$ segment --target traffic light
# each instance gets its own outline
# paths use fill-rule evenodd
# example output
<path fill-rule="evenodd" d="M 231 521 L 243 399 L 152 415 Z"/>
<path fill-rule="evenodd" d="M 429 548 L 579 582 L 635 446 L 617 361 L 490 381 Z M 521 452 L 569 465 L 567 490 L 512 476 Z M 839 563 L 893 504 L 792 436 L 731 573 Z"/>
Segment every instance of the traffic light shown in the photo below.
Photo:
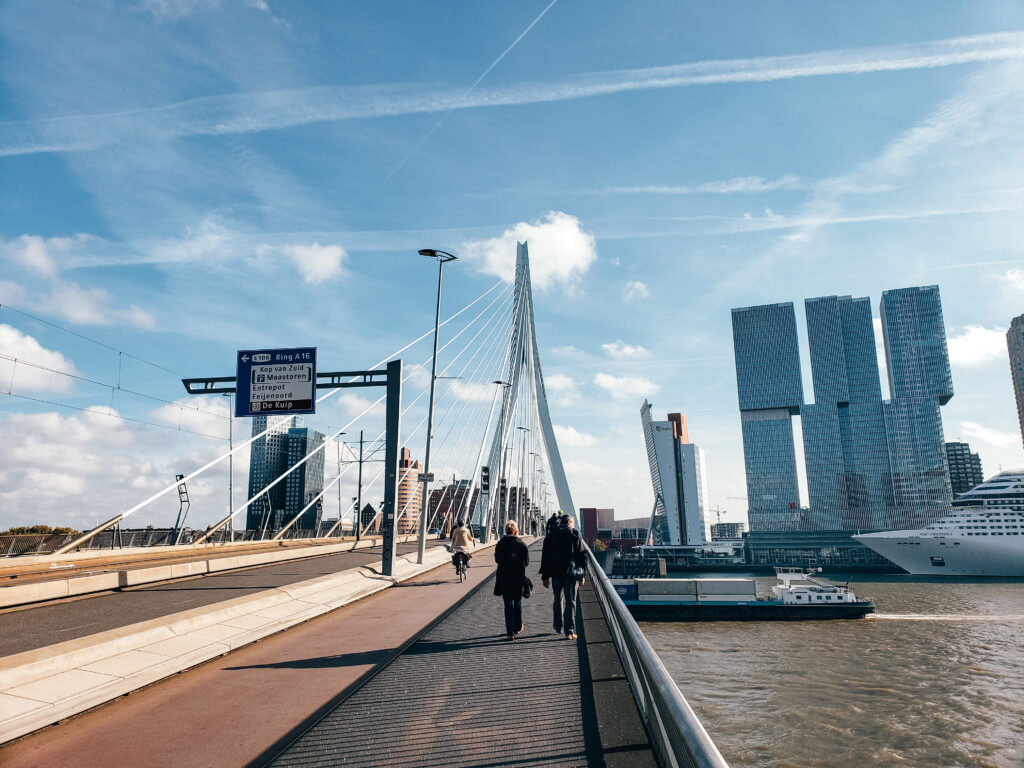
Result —
<path fill-rule="evenodd" d="M 490 485 L 490 471 L 489 466 L 483 465 L 481 469 L 480 481 L 481 493 L 485 494 L 489 493 Z"/>

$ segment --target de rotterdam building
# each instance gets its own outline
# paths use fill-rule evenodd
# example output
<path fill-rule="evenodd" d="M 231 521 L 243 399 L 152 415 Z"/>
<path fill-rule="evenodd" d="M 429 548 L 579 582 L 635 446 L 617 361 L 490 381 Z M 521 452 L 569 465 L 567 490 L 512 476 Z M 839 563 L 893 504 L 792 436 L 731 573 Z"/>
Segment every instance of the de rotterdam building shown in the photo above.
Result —
<path fill-rule="evenodd" d="M 814 403 L 803 403 L 795 314 L 792 302 L 732 310 L 735 357 L 748 495 L 750 532 L 799 533 L 836 532 L 831 541 L 808 535 L 804 554 L 838 540 L 849 546 L 849 531 L 886 530 L 911 527 L 933 521 L 949 510 L 952 496 L 940 409 L 954 395 L 938 286 L 926 286 L 884 291 L 879 308 L 891 398 L 883 401 L 870 299 L 828 295 L 804 301 Z M 800 414 L 809 506 L 799 507 L 792 416 Z M 800 538 L 792 535 L 775 538 L 775 543 Z"/>

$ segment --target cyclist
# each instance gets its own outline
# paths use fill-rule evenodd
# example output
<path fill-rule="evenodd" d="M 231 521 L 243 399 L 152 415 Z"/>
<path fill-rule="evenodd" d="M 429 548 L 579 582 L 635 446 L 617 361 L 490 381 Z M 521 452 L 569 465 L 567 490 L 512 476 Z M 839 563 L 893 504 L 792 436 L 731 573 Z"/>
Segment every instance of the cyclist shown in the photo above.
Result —
<path fill-rule="evenodd" d="M 452 561 L 458 571 L 460 560 L 465 563 L 467 568 L 472 556 L 468 550 L 471 544 L 475 547 L 475 541 L 472 534 L 460 518 L 457 522 L 451 533 L 451 541 Z"/>

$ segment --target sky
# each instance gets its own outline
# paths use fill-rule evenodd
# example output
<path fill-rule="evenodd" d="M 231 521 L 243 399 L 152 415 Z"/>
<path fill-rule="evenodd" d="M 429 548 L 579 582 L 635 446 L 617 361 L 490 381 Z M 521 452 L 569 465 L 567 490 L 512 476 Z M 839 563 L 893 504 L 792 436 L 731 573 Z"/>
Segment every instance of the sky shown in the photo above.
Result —
<path fill-rule="evenodd" d="M 83 3 L 4 0 L 0 8 L 0 528 L 37 523 L 85 526 L 129 508 L 227 451 L 225 399 L 185 396 L 181 377 L 233 375 L 236 349 L 316 346 L 321 368 L 358 369 L 375 364 L 432 328 L 437 270 L 415 251 L 432 246 L 460 256 L 445 269 L 444 317 L 511 279 L 516 240 L 529 242 L 539 346 L 553 422 L 576 506 L 613 507 L 618 518 L 648 516 L 653 500 L 638 409 L 647 397 L 657 416 L 681 410 L 707 458 L 709 506 L 729 522 L 745 520 L 743 457 L 732 350 L 730 308 L 794 301 L 803 346 L 805 398 L 812 399 L 802 301 L 820 295 L 869 296 L 876 316 L 882 290 L 939 284 L 956 396 L 942 409 L 947 440 L 966 439 L 980 455 L 986 475 L 1024 464 L 1004 338 L 1010 319 L 1024 312 L 1024 5 L 1017 1 L 928 2 L 551 2 L 282 2 L 275 0 L 151 0 Z M 228 505 L 223 461 L 191 484 L 194 523 L 212 523 Z M 368 407 L 372 399 L 346 392 L 330 400 L 308 423 L 330 434 Z M 172 524 L 178 501 L 168 496 L 138 513 L 138 524 Z M 234 458 L 235 499 L 246 481 L 247 454 Z M 453 398 L 487 403 L 468 387 Z"/>

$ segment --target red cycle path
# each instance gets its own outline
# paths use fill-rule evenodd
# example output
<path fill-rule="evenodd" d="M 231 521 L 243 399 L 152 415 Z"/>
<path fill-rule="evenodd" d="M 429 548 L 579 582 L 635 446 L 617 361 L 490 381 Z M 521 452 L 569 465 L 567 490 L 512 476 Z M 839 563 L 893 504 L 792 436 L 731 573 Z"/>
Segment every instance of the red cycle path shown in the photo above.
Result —
<path fill-rule="evenodd" d="M 4 768 L 102 766 L 217 768 L 246 765 L 261 756 L 334 701 L 369 672 L 385 662 L 494 571 L 492 552 L 484 550 L 474 559 L 465 584 L 458 583 L 450 566 L 442 567 L 309 622 L 256 643 L 56 725 L 0 747 L 0 763 Z"/>

